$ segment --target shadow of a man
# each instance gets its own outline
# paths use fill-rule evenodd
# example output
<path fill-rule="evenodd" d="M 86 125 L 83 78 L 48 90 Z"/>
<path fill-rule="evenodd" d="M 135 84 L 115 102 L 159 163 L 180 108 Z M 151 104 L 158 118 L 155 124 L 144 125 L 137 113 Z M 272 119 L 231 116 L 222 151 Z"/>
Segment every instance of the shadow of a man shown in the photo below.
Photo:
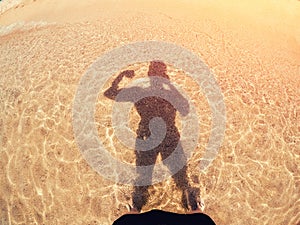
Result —
<path fill-rule="evenodd" d="M 124 77 L 134 78 L 134 70 L 128 70 L 121 72 L 113 82 L 111 87 L 105 91 L 104 95 L 113 100 L 120 102 L 133 102 L 136 109 L 141 118 L 136 133 L 136 142 L 135 146 L 136 162 L 138 177 L 135 182 L 134 191 L 132 195 L 133 207 L 134 211 L 140 211 L 147 201 L 149 197 L 148 190 L 149 186 L 141 186 L 142 183 L 151 183 L 152 176 L 154 165 L 159 154 L 160 154 L 164 163 L 169 169 L 176 184 L 182 191 L 182 204 L 185 209 L 198 210 L 197 196 L 199 196 L 199 189 L 191 187 L 187 179 L 186 168 L 187 159 L 184 154 L 180 141 L 180 134 L 175 124 L 176 113 L 177 109 L 182 116 L 186 116 L 189 112 L 189 103 L 169 81 L 169 77 L 166 73 L 166 65 L 160 61 L 151 61 L 149 67 L 148 74 L 150 81 L 150 86 L 145 88 L 139 87 L 119 88 L 118 86 Z M 160 118 L 165 122 L 165 135 L 160 143 L 151 149 L 145 149 L 144 143 L 153 138 L 151 127 L 151 119 Z M 166 159 L 173 153 L 176 148 L 178 149 L 176 156 L 176 162 L 168 162 Z M 139 169 L 143 166 L 149 166 L 149 170 Z M 172 99 L 172 105 L 167 99 Z M 161 93 L 159 96 L 154 93 Z M 165 95 L 165 98 L 160 97 Z"/>

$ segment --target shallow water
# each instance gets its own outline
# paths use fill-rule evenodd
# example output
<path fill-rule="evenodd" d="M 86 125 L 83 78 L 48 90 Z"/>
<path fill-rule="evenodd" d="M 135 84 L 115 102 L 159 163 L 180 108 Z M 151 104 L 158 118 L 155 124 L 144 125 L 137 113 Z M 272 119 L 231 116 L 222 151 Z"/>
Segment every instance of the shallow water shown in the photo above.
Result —
<path fill-rule="evenodd" d="M 212 20 L 194 21 L 170 18 L 162 14 L 147 14 L 136 12 L 116 15 L 108 19 L 100 18 L 95 22 L 89 22 L 47 25 L 28 30 L 16 30 L 0 37 L 1 56 L 0 81 L 0 129 L 1 163 L 0 216 L 2 224 L 108 224 L 126 212 L 126 204 L 131 202 L 133 187 L 114 183 L 98 175 L 83 158 L 75 142 L 72 125 L 72 109 L 75 93 L 81 78 L 89 66 L 102 54 L 111 49 L 134 41 L 147 40 L 162 40 L 175 43 L 193 51 L 203 59 L 213 71 L 224 96 L 227 119 L 225 137 L 217 157 L 205 172 L 199 172 L 199 161 L 209 137 L 211 125 L 210 111 L 205 97 L 195 82 L 182 71 L 168 64 L 169 79 L 183 89 L 195 105 L 201 128 L 197 147 L 188 165 L 188 179 L 192 185 L 200 188 L 201 197 L 205 204 L 204 212 L 211 216 L 217 224 L 298 224 L 300 220 L 299 207 L 300 182 L 299 178 L 300 112 L 300 70 L 299 49 L 292 49 L 288 43 L 280 45 L 279 41 L 284 40 L 284 34 L 278 36 L 278 42 L 270 39 L 272 31 L 257 31 L 254 27 L 233 26 Z M 111 112 L 112 102 L 101 94 L 105 91 L 100 89 L 95 116 L 99 137 L 110 152 L 116 157 L 128 163 L 134 163 L 134 154 L 130 151 L 120 151 L 122 146 L 115 137 L 111 124 Z M 144 206 L 143 211 L 155 208 L 176 212 L 186 212 L 180 202 L 181 194 L 172 179 L 151 186 L 149 202 Z M 120 69 L 135 69 L 140 77 L 144 77 L 149 65 L 145 62 Z M 134 109 L 131 114 L 130 125 L 135 130 L 139 119 Z M 113 77 L 107 82 L 106 87 L 111 85 Z M 250 29 L 256 30 L 249 37 Z"/>

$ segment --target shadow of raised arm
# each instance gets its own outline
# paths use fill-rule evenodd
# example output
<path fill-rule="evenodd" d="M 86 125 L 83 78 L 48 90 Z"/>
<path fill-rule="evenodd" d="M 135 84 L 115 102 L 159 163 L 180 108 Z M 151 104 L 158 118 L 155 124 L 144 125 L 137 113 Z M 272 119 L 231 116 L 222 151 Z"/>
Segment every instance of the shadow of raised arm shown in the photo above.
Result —
<path fill-rule="evenodd" d="M 118 76 L 112 83 L 111 87 L 107 89 L 104 93 L 104 96 L 110 99 L 115 100 L 117 95 L 124 89 L 118 87 L 119 84 L 122 80 L 124 76 L 128 78 L 133 78 L 134 74 L 134 71 L 132 70 L 126 70 L 122 72 L 118 75 Z"/>

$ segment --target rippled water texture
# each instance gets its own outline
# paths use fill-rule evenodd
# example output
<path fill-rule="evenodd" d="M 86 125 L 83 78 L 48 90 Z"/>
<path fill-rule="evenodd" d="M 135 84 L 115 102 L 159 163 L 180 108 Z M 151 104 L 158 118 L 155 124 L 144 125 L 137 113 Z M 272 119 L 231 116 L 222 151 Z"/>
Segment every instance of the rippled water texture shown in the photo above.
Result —
<path fill-rule="evenodd" d="M 72 104 L 81 77 L 98 56 L 111 49 L 134 41 L 149 40 L 163 40 L 180 45 L 198 54 L 213 71 L 224 96 L 227 118 L 225 139 L 218 155 L 206 172 L 199 172 L 198 164 L 209 137 L 211 125 L 210 110 L 206 99 L 199 87 L 190 77 L 178 68 L 166 65 L 170 80 L 183 90 L 195 105 L 201 128 L 197 147 L 188 165 L 188 179 L 192 185 L 200 188 L 205 207 L 204 212 L 211 216 L 217 224 L 253 224 L 294 225 L 300 223 L 300 175 L 299 170 L 300 138 L 300 49 L 294 37 L 271 30 L 259 29 L 246 23 L 234 25 L 211 19 L 194 20 L 173 18 L 160 13 L 145 13 L 136 11 L 116 14 L 109 17 L 100 15 L 95 22 L 63 23 L 39 26 L 29 29 L 19 29 L 0 35 L 0 214 L 1 224 L 108 224 L 126 212 L 126 204 L 131 202 L 133 187 L 117 184 L 103 178 L 92 169 L 83 158 L 75 142 L 72 125 Z M 111 122 L 112 101 L 103 96 L 104 90 L 99 90 L 95 116 L 99 136 L 108 150 L 117 158 L 128 163 L 134 163 L 133 151 L 122 150 L 122 145 L 115 137 Z M 176 212 L 185 212 L 180 202 L 180 193 L 173 179 L 151 186 L 149 201 L 142 210 L 146 211 L 155 208 Z M 138 79 L 146 75 L 149 63 L 145 62 L 121 69 L 135 69 Z M 135 110 L 131 110 L 130 125 L 135 130 L 139 119 Z M 105 86 L 106 90 L 117 74 L 113 74 Z"/>

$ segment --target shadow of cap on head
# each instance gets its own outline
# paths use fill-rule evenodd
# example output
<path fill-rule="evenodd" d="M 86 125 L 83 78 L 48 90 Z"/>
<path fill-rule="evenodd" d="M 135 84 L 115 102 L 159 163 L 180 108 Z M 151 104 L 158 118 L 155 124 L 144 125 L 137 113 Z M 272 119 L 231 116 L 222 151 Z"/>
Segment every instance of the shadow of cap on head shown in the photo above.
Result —
<path fill-rule="evenodd" d="M 161 61 L 151 61 L 149 67 L 148 76 L 157 76 L 162 77 L 168 79 L 169 79 L 169 77 L 166 73 L 167 67 L 165 63 Z"/>

